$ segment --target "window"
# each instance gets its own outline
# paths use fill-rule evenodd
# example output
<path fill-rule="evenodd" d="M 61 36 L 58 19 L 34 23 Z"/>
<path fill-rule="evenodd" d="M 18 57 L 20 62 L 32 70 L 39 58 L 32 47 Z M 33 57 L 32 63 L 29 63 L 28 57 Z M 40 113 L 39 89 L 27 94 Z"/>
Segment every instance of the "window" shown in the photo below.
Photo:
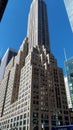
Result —
<path fill-rule="evenodd" d="M 14 119 L 11 119 L 11 123 L 13 120 Z"/>
<path fill-rule="evenodd" d="M 26 130 L 26 127 L 24 125 L 23 130 Z"/>
<path fill-rule="evenodd" d="M 26 118 L 26 114 L 24 114 L 24 118 Z"/>
<path fill-rule="evenodd" d="M 65 120 L 69 120 L 70 119 L 66 116 L 65 115 Z"/>
<path fill-rule="evenodd" d="M 19 116 L 18 115 L 17 120 L 19 120 Z"/>
<path fill-rule="evenodd" d="M 34 128 L 34 130 L 38 130 L 38 126 L 33 126 Z"/>
<path fill-rule="evenodd" d="M 20 121 L 20 125 L 22 125 L 22 121 Z"/>
<path fill-rule="evenodd" d="M 18 124 L 18 121 L 16 125 L 18 126 L 19 122 Z"/>
<path fill-rule="evenodd" d="M 26 120 L 24 120 L 23 123 L 24 126 L 26 124 Z"/>
<path fill-rule="evenodd" d="M 14 125 L 15 127 L 15 122 Z"/>
<path fill-rule="evenodd" d="M 14 121 L 16 121 L 16 117 L 15 116 Z"/>
<path fill-rule="evenodd" d="M 22 119 L 22 115 L 20 115 L 20 119 Z"/>
<path fill-rule="evenodd" d="M 33 115 L 33 117 L 38 117 L 38 113 L 34 112 Z"/>

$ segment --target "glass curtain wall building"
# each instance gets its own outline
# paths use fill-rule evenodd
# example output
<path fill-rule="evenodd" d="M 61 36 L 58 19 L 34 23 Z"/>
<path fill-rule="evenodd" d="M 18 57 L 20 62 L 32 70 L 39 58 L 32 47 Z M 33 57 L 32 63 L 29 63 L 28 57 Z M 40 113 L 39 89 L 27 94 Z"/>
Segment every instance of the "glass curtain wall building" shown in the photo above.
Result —
<path fill-rule="evenodd" d="M 73 33 L 73 0 L 64 0 L 64 2 L 68 16 L 71 27 Z"/>
<path fill-rule="evenodd" d="M 72 109 L 73 107 L 73 58 L 66 60 L 65 63 L 66 71 L 68 80 L 68 84 L 70 92 L 71 101 L 72 105 Z"/>
<path fill-rule="evenodd" d="M 68 108 L 72 108 L 71 100 L 70 93 L 69 89 L 68 80 L 67 76 L 64 77 L 65 85 L 66 92 L 67 98 Z"/>

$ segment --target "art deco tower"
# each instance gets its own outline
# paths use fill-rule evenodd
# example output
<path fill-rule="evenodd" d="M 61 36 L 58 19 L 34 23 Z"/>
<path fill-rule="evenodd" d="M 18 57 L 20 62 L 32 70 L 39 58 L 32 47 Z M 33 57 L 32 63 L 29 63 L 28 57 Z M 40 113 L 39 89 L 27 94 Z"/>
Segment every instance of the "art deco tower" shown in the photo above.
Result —
<path fill-rule="evenodd" d="M 28 30 L 27 37 L 23 42 L 19 50 L 17 55 L 11 59 L 11 60 L 7 66 L 5 72 L 3 80 L 0 83 L 0 129 L 3 130 L 9 130 L 13 129 L 20 130 L 51 130 L 53 126 L 64 125 L 68 125 L 69 123 L 69 115 L 66 95 L 64 82 L 63 73 L 62 69 L 58 67 L 57 62 L 57 61 L 54 56 L 51 52 L 50 49 L 49 40 L 47 16 L 47 12 L 46 5 L 44 0 L 33 0 L 31 6 L 29 14 L 28 26 Z"/>
<path fill-rule="evenodd" d="M 30 10 L 28 22 L 28 33 L 27 34 L 29 38 L 28 42 L 29 40 L 29 48 L 32 48 L 34 45 L 34 47 L 40 45 L 40 46 L 43 45 L 50 51 L 49 37 L 48 28 L 48 23 L 47 10 L 46 5 L 44 1 L 45 0 L 33 0 L 31 5 Z"/>

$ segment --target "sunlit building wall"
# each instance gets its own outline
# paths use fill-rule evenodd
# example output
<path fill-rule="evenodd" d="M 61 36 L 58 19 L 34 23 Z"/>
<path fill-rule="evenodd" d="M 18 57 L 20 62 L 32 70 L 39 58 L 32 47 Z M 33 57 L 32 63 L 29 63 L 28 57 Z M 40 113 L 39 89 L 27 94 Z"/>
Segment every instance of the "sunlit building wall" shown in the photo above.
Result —
<path fill-rule="evenodd" d="M 71 27 L 73 33 L 73 0 L 64 0 L 65 5 L 68 16 Z"/>

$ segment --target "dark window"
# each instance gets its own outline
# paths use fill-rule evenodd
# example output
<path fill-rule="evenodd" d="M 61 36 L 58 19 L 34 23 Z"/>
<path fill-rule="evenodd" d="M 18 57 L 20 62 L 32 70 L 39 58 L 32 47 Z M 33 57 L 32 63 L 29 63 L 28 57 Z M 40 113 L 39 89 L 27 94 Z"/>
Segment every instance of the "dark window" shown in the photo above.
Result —
<path fill-rule="evenodd" d="M 64 114 L 68 114 L 68 111 L 64 111 Z"/>
<path fill-rule="evenodd" d="M 45 130 L 49 130 L 49 127 L 45 127 Z"/>
<path fill-rule="evenodd" d="M 14 125 L 15 127 L 15 122 Z"/>
<path fill-rule="evenodd" d="M 61 120 L 62 120 L 62 116 L 58 116 L 58 119 Z"/>
<path fill-rule="evenodd" d="M 20 119 L 22 119 L 22 115 L 20 115 Z"/>
<path fill-rule="evenodd" d="M 26 127 L 24 125 L 23 130 L 26 130 Z"/>
<path fill-rule="evenodd" d="M 13 120 L 14 119 L 11 119 L 11 123 Z"/>
<path fill-rule="evenodd" d="M 22 125 L 22 121 L 20 121 L 20 125 Z"/>
<path fill-rule="evenodd" d="M 23 123 L 24 126 L 26 124 L 26 120 L 24 120 Z"/>
<path fill-rule="evenodd" d="M 16 117 L 15 116 L 14 121 L 16 121 Z"/>
<path fill-rule="evenodd" d="M 19 120 L 19 116 L 18 115 L 17 120 Z"/>
<path fill-rule="evenodd" d="M 34 112 L 33 115 L 33 117 L 38 117 L 38 113 L 36 112 Z"/>
<path fill-rule="evenodd" d="M 65 117 L 65 120 L 69 120 L 69 118 L 67 117 Z"/>
<path fill-rule="evenodd" d="M 17 121 L 17 127 L 19 123 Z"/>
<path fill-rule="evenodd" d="M 34 129 L 32 130 L 38 130 L 38 126 L 34 126 Z"/>
<path fill-rule="evenodd" d="M 24 114 L 24 118 L 26 118 L 26 114 Z"/>
<path fill-rule="evenodd" d="M 10 124 L 10 127 L 12 127 L 12 124 Z"/>

